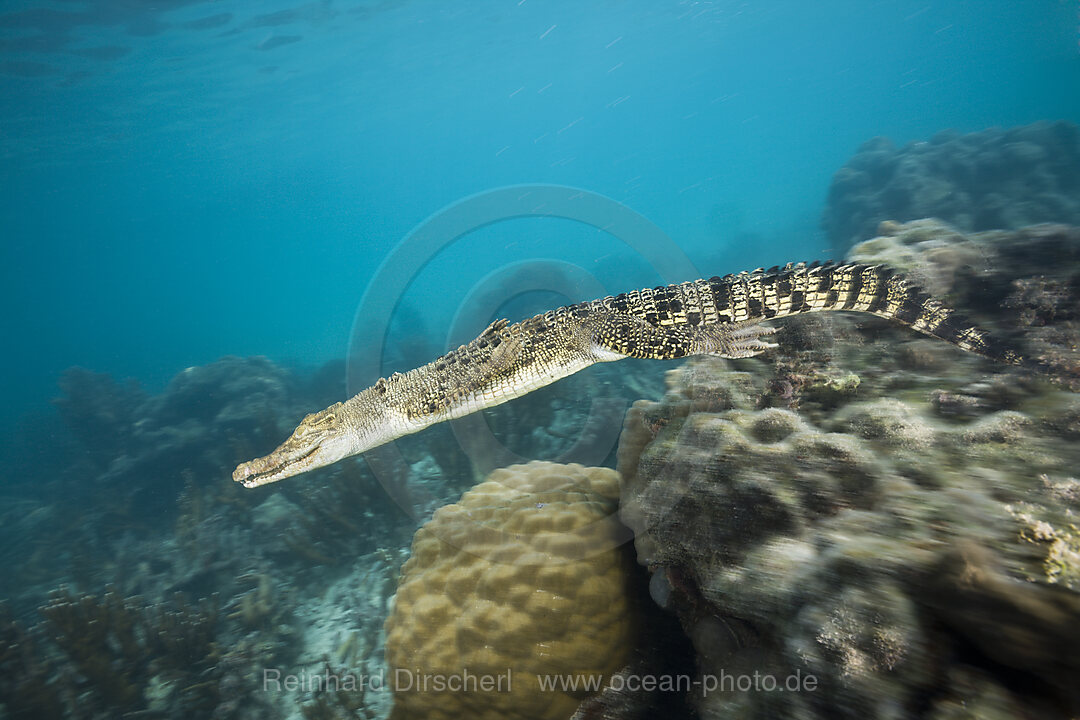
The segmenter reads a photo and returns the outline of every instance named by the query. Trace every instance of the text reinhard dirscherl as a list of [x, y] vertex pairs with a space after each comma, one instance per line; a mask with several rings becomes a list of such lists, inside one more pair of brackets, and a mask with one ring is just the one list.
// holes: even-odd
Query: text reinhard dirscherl
[[[783, 677], [761, 672], [730, 674], [722, 670], [719, 675], [706, 674], [699, 677], [683, 674], [615, 674], [605, 680], [600, 674], [554, 674], [534, 676], [542, 692], [597, 692], [609, 688], [616, 691], [699, 693], [704, 697], [714, 692], [813, 692], [819, 684], [816, 676], [798, 671]], [[276, 668], [265, 668], [263, 672], [263, 692], [367, 691], [426, 692], [511, 692], [513, 681], [511, 668], [499, 673], [475, 673], [466, 669], [453, 673], [426, 673], [418, 669], [394, 669], [390, 687], [387, 674], [332, 673], [328, 670], [318, 673], [301, 672], [293, 674], [285, 673]]]

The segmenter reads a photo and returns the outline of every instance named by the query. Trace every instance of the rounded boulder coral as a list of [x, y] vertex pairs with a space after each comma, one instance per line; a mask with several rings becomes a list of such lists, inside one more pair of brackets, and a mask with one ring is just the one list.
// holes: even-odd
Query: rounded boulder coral
[[[568, 682], [592, 681], [594, 689], [628, 662], [635, 641], [636, 618], [630, 591], [632, 561], [627, 552], [628, 531], [617, 521], [618, 475], [611, 469], [535, 462], [497, 470], [485, 481], [464, 494], [458, 503], [441, 508], [414, 536], [411, 558], [404, 565], [392, 614], [387, 621], [386, 657], [395, 698], [392, 719], [491, 718], [533, 720], [570, 718], [581, 701], [595, 692], [581, 686], [572, 691]], [[555, 680], [556, 687], [540, 687], [546, 677]]]

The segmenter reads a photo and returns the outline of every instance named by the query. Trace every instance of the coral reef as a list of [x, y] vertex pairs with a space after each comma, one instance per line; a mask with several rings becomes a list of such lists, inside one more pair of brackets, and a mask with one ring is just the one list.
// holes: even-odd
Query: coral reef
[[409, 519], [393, 501], [360, 462], [348, 462], [305, 487], [284, 487], [267, 498], [251, 511], [252, 526], [263, 541], [262, 546], [267, 557], [278, 563], [292, 564], [298, 561], [304, 565], [349, 566], [357, 556], [373, 549], [377, 545], [408, 542]]
[[889, 220], [902, 222], [936, 216], [964, 231], [1017, 228], [1043, 222], [1080, 223], [1080, 129], [1067, 122], [1042, 122], [1009, 129], [993, 129], [962, 135], [951, 131], [941, 132], [926, 142], [913, 142], [898, 149], [886, 138], [875, 138], [864, 143], [855, 154], [833, 177], [822, 222], [833, 249], [842, 253], [856, 243], [874, 236], [879, 223]]
[[123, 599], [111, 591], [99, 596], [87, 595], [77, 596], [60, 589], [41, 610], [49, 636], [69, 658], [88, 691], [80, 701], [118, 712], [130, 712], [141, 709], [161, 709], [168, 704], [165, 696], [175, 693], [175, 708], [185, 713], [206, 712], [217, 705], [218, 697], [216, 662], [220, 653], [214, 642], [218, 611], [211, 599], [196, 607], [189, 606], [179, 597], [168, 607], [144, 606], [135, 599]]
[[[221, 718], [386, 717], [392, 693], [314, 690], [259, 692], [263, 668], [313, 675], [327, 668], [369, 676], [384, 673], [384, 619], [415, 523], [403, 509], [422, 519], [470, 484], [497, 456], [484, 450], [470, 457], [450, 428], [402, 440], [405, 465], [377, 478], [363, 461], [344, 462], [294, 483], [251, 493], [228, 478], [237, 461], [272, 449], [304, 413], [344, 396], [345, 364], [336, 361], [310, 373], [287, 369], [262, 358], [229, 358], [181, 372], [158, 394], [79, 368], [64, 373], [49, 430], [49, 452], [26, 457], [25, 475], [12, 480], [0, 511], [0, 592], [8, 602], [0, 618], [0, 717], [199, 717]], [[613, 456], [621, 408], [603, 406], [594, 412], [590, 397], [658, 397], [662, 369], [644, 363], [633, 372], [584, 373], [565, 386], [489, 418], [492, 440], [523, 456], [558, 457], [575, 448], [577, 435], [604, 441], [593, 457]], [[199, 638], [214, 650], [194, 653], [183, 668], [154, 628], [177, 615], [193, 622], [214, 596], [212, 624], [201, 625]], [[392, 500], [379, 485], [397, 478], [404, 490]], [[91, 631], [75, 633], [80, 623], [91, 623]]]
[[[696, 700], [701, 717], [880, 718], [1026, 717], [1069, 718], [1080, 712], [1077, 651], [1080, 646], [1080, 521], [1076, 395], [1012, 368], [997, 366], [875, 321], [856, 317], [790, 322], [771, 361], [699, 358], [668, 374], [668, 393], [661, 402], [639, 401], [627, 415], [620, 445], [621, 518], [634, 530], [638, 559], [653, 572], [650, 589], [656, 602], [676, 613], [695, 646], [701, 676], [762, 678], [794, 692], [762, 692], [761, 684], [722, 686]], [[1051, 226], [966, 236], [938, 223], [911, 223], [853, 249], [858, 260], [897, 258], [953, 299], [982, 298], [964, 309], [1030, 350], [1072, 333], [1079, 234], [1075, 229]], [[1075, 343], [1055, 344], [1066, 366], [1076, 361]], [[1030, 300], [1037, 273], [1054, 292]], [[961, 258], [977, 257], [989, 266], [984, 273], [967, 270]]]
[[[1055, 367], [1064, 376], [1077, 376], [1080, 362], [1076, 349], [1080, 346], [1080, 229], [1071, 226], [1044, 224], [1007, 232], [999, 230], [966, 234], [936, 220], [921, 220], [903, 224], [883, 222], [880, 236], [854, 246], [849, 256], [855, 261], [886, 264], [904, 271], [930, 291], [962, 308], [974, 320], [990, 328], [1026, 350], [1027, 354]], [[912, 357], [914, 364], [922, 360]]]
[[[361, 682], [351, 687], [346, 687], [341, 684], [332, 688], [319, 688], [312, 701], [300, 708], [304, 720], [373, 720], [378, 716], [368, 701], [368, 690]], [[325, 676], [338, 678], [347, 676], [348, 669], [334, 669], [327, 663], [324, 667]]]
[[70, 686], [55, 675], [52, 665], [42, 652], [40, 638], [13, 617], [8, 603], [0, 603], [0, 717], [25, 718], [44, 720], [53, 720], [65, 717], [65, 708], [70, 705]]
[[[148, 605], [136, 598], [122, 598], [112, 591], [100, 596], [75, 594], [61, 588], [40, 611], [45, 624], [30, 630], [12, 618], [6, 608], [0, 608], [0, 700], [10, 717], [59, 718], [115, 717], [132, 713], [149, 713], [158, 717], [208, 716], [219, 705], [223, 673], [218, 664], [222, 654], [214, 641], [218, 614], [213, 599], [194, 607], [179, 599], [164, 605]], [[46, 639], [59, 650], [60, 655], [46, 650]]]
[[[0, 510], [0, 586], [12, 609], [0, 612], [1, 717], [131, 717], [298, 718], [312, 693], [260, 693], [263, 668], [308, 673], [326, 660], [374, 672], [381, 667], [382, 626], [402, 546], [407, 543], [413, 524], [391, 503], [363, 463], [345, 463], [304, 483], [260, 493], [246, 492], [230, 480], [228, 470], [239, 458], [275, 445], [295, 418], [325, 397], [343, 393], [344, 371], [341, 362], [305, 376], [260, 359], [226, 358], [210, 366], [185, 370], [157, 396], [84, 370], [67, 372], [56, 407], [78, 446], [59, 474], [22, 479]], [[366, 711], [385, 716], [389, 692], [366, 697]], [[205, 653], [175, 647], [186, 638], [213, 649]], [[202, 615], [213, 596], [212, 622], [195, 622]]]
[[54, 401], [69, 430], [79, 439], [94, 462], [92, 468], [79, 467], [80, 482], [73, 487], [75, 493], [84, 488], [125, 488], [120, 496], [130, 505], [126, 512], [136, 515], [156, 515], [167, 511], [174, 502], [176, 491], [183, 486], [185, 472], [201, 476], [219, 474], [237, 457], [273, 444], [292, 418], [282, 413], [290, 397], [290, 375], [264, 358], [227, 357], [207, 366], [189, 368], [175, 376], [163, 393], [150, 396], [131, 383], [121, 384], [104, 375], [75, 368], [66, 372], [59, 383], [63, 394]]
[[[5, 504], [0, 532], [0, 589], [22, 610], [37, 606], [48, 590], [63, 581], [100, 591], [105, 577], [126, 592], [152, 595], [177, 589], [232, 594], [236, 577], [260, 569], [241, 560], [255, 557], [247, 549], [257, 545], [264, 560], [290, 565], [357, 556], [375, 547], [374, 538], [405, 537], [403, 519], [384, 496], [373, 476], [356, 463], [312, 477], [313, 482], [287, 489], [275, 502], [296, 506], [285, 526], [252, 523], [268, 513], [255, 511], [267, 494], [245, 492], [229, 480], [229, 468], [242, 458], [274, 446], [293, 422], [322, 397], [343, 393], [344, 365], [335, 362], [307, 377], [277, 366], [263, 358], [224, 358], [216, 363], [183, 371], [160, 394], [150, 396], [135, 385], [76, 368], [66, 372], [60, 381], [63, 395], [54, 402], [77, 447], [68, 449], [60, 436], [57, 450], [63, 471], [23, 477]], [[138, 556], [164, 540], [169, 552], [153, 551], [152, 562]], [[269, 539], [259, 543], [246, 536], [253, 531]]]
[[[613, 470], [536, 462], [498, 470], [463, 496], [458, 503], [441, 508], [414, 538], [412, 555], [403, 568], [393, 611], [387, 622], [386, 658], [396, 683], [393, 718], [548, 718], [562, 720], [571, 716], [587, 692], [542, 691], [536, 676], [549, 673], [603, 679], [628, 663], [636, 637], [631, 575], [622, 543], [628, 535], [614, 515], [619, 482]], [[425, 677], [465, 677], [465, 673], [503, 683], [500, 687], [424, 687]], [[399, 681], [409, 676], [408, 687]]]
[[100, 463], [105, 465], [120, 453], [130, 451], [137, 445], [134, 434], [140, 406], [148, 399], [146, 393], [132, 380], [120, 383], [107, 374], [97, 373], [77, 366], [65, 371], [57, 381], [62, 394], [54, 403], [63, 421], [88, 452]]

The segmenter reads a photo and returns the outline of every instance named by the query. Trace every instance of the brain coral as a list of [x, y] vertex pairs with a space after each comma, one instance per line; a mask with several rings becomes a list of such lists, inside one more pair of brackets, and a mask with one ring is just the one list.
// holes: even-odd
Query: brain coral
[[[441, 508], [414, 536], [412, 555], [403, 568], [393, 612], [387, 621], [386, 657], [395, 694], [393, 718], [481, 718], [566, 720], [588, 692], [541, 691], [536, 676], [546, 674], [607, 677], [627, 664], [634, 642], [636, 622], [629, 591], [632, 561], [626, 552], [627, 530], [617, 521], [618, 475], [612, 469], [534, 462], [497, 470], [484, 482], [464, 494], [458, 503]], [[487, 675], [495, 685], [487, 688], [480, 684]]]

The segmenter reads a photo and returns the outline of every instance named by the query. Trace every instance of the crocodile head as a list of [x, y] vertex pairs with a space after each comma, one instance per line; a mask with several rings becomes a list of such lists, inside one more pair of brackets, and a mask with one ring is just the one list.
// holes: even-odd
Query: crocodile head
[[307, 415], [288, 439], [269, 455], [239, 465], [233, 473], [233, 479], [250, 489], [331, 464], [358, 452], [355, 433], [350, 430], [346, 421], [347, 415], [343, 410], [344, 404], [339, 402], [320, 412]]

